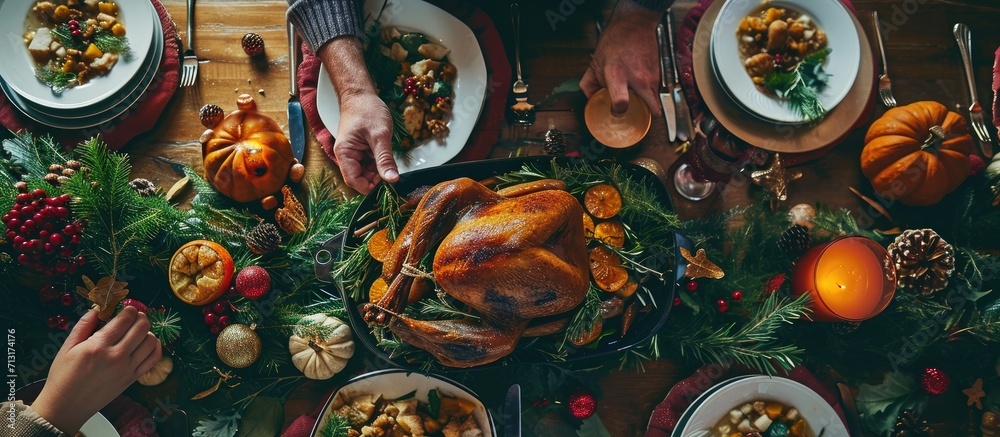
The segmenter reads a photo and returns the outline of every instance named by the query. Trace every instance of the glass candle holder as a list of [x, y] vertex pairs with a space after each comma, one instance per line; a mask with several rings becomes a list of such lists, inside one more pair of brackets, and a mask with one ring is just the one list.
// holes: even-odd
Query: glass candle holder
[[812, 295], [811, 305], [812, 309], [811, 319], [815, 321], [837, 322], [844, 321], [862, 321], [875, 316], [885, 309], [892, 300], [896, 288], [897, 278], [895, 268], [884, 247], [872, 240], [864, 237], [845, 237], [810, 249], [798, 260], [793, 271], [791, 287], [793, 295], [798, 296], [808, 293]]

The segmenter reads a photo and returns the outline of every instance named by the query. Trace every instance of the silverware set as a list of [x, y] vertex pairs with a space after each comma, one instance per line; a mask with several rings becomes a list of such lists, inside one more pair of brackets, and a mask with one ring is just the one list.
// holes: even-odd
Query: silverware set
[[197, 79], [199, 66], [198, 59], [193, 47], [193, 24], [195, 0], [187, 0], [187, 31], [186, 35], [187, 39], [186, 48], [183, 55], [183, 61], [181, 74], [181, 78], [179, 82], [179, 87], [186, 87], [194, 85]]
[[896, 107], [897, 103], [892, 93], [891, 82], [888, 72], [887, 65], [887, 61], [884, 38], [882, 33], [877, 11], [872, 12], [873, 23], [879, 50], [882, 62], [882, 73], [879, 77], [878, 82], [878, 95], [883, 105], [888, 108]]
[[660, 54], [660, 69], [661, 84], [659, 96], [668, 132], [668, 140], [672, 142], [677, 140], [686, 141], [692, 138], [693, 130], [690, 113], [679, 78], [679, 72], [675, 62], [676, 58], [674, 49], [672, 24], [673, 18], [671, 9], [668, 9], [665, 16], [665, 26], [662, 22], [657, 28], [657, 37]]

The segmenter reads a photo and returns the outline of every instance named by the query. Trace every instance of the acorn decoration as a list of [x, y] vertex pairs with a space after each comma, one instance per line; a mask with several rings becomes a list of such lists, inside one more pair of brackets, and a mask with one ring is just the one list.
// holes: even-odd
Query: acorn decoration
[[218, 105], [212, 104], [205, 104], [199, 111], [199, 116], [201, 124], [207, 128], [212, 128], [220, 123], [224, 116], [224, 111]]
[[946, 242], [934, 231], [930, 229], [911, 230], [903, 231], [888, 248], [888, 254], [895, 264], [898, 278], [898, 285], [902, 288], [908, 288], [925, 295], [930, 295], [947, 287], [949, 278], [955, 270], [954, 248]]
[[260, 355], [261, 349], [261, 339], [255, 331], [255, 326], [249, 326], [241, 324], [231, 324], [221, 331], [216, 341], [216, 348], [217, 354], [221, 361], [228, 366], [235, 368], [246, 368], [256, 362]]
[[259, 34], [253, 33], [247, 33], [242, 37], [241, 44], [243, 50], [249, 57], [255, 57], [264, 53], [264, 40]]
[[256, 255], [263, 255], [274, 251], [278, 249], [281, 242], [281, 236], [278, 227], [270, 223], [261, 223], [256, 226], [247, 233], [246, 238], [247, 247]]

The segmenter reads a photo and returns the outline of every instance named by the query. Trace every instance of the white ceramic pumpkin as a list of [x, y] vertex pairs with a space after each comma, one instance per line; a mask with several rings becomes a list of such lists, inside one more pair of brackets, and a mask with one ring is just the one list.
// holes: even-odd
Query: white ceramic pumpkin
[[[301, 318], [299, 327], [289, 340], [289, 350], [292, 356], [292, 362], [307, 378], [318, 380], [325, 380], [331, 378], [345, 367], [348, 361], [353, 355], [355, 348], [350, 327], [340, 319], [323, 314], [315, 314]], [[309, 335], [308, 331], [316, 331], [316, 327], [320, 327], [324, 335]]]
[[164, 354], [161, 359], [155, 364], [151, 370], [140, 376], [137, 380], [141, 385], [148, 386], [153, 386], [158, 385], [166, 379], [173, 370], [173, 363], [171, 358]]

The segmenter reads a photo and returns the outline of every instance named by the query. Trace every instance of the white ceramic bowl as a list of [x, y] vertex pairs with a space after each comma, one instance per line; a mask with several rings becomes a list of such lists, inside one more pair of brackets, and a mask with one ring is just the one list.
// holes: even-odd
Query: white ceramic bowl
[[725, 383], [726, 385], [708, 396], [702, 401], [691, 406], [694, 410], [681, 432], [681, 436], [688, 437], [712, 435], [705, 433], [730, 411], [748, 402], [759, 400], [777, 401], [798, 409], [814, 433], [819, 434], [822, 429], [825, 437], [845, 437], [849, 435], [846, 428], [833, 408], [818, 394], [804, 385], [786, 378], [765, 376], [761, 375]]
[[154, 31], [159, 25], [155, 20], [155, 11], [150, 1], [140, 0], [119, 2], [119, 20], [125, 25], [131, 52], [129, 56], [121, 56], [107, 75], [92, 79], [86, 84], [67, 89], [61, 93], [56, 93], [35, 77], [36, 66], [23, 40], [29, 13], [35, 1], [7, 0], [0, 7], [0, 28], [7, 29], [4, 37], [0, 39], [0, 59], [4, 60], [0, 65], [0, 75], [10, 88], [25, 99], [43, 106], [60, 109], [72, 109], [99, 103], [116, 95], [140, 70], [150, 52], [154, 38]]
[[[426, 35], [428, 39], [451, 50], [448, 59], [457, 68], [457, 76], [453, 88], [455, 94], [452, 113], [448, 124], [449, 132], [445, 138], [428, 140], [410, 150], [407, 161], [397, 159], [397, 165], [401, 173], [442, 164], [454, 157], [464, 148], [476, 124], [485, 101], [487, 85], [487, 74], [485, 60], [475, 35], [465, 23], [438, 7], [420, 0], [390, 0], [380, 20], [383, 27], [394, 26], [402, 30], [420, 32]], [[324, 124], [333, 136], [337, 137], [341, 115], [336, 91], [326, 70], [321, 67], [317, 88], [317, 111]], [[365, 17], [377, 16], [385, 0], [366, 0], [364, 8]]]
[[[739, 43], [736, 30], [740, 21], [761, 5], [761, 0], [728, 0], [720, 12], [711, 33], [711, 50], [719, 81], [739, 105], [759, 117], [782, 123], [803, 123], [802, 116], [793, 110], [787, 102], [773, 95], [759, 92], [740, 60]], [[856, 28], [849, 12], [839, 0], [774, 0], [769, 3], [776, 7], [786, 7], [794, 9], [810, 17], [827, 35], [828, 47], [832, 50], [824, 65], [824, 70], [832, 76], [825, 89], [819, 93], [819, 99], [828, 112], [841, 102], [853, 86], [860, 66], [860, 44]]]
[[352, 379], [332, 394], [320, 415], [311, 435], [318, 435], [330, 414], [341, 405], [341, 399], [349, 399], [361, 394], [381, 394], [384, 398], [393, 399], [415, 392], [415, 399], [422, 402], [428, 402], [428, 392], [434, 389], [445, 395], [471, 401], [476, 405], [472, 415], [485, 436], [497, 437], [491, 413], [471, 390], [452, 380], [438, 376], [409, 372], [399, 369], [388, 369], [364, 374]]

